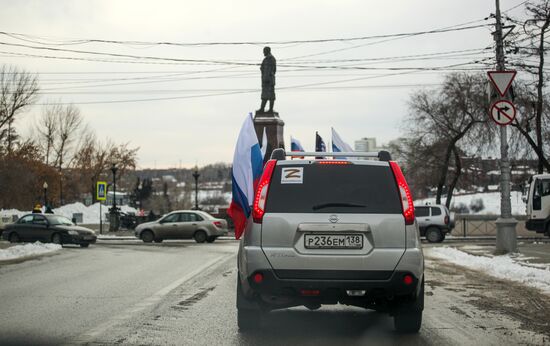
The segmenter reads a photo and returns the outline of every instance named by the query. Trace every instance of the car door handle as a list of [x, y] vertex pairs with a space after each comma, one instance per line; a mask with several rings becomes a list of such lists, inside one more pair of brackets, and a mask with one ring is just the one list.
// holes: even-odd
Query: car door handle
[[425, 221], [429, 221], [431, 220], [427, 218], [426, 220], [425, 218]]
[[173, 227], [177, 227], [177, 224], [172, 224]]
[[198, 224], [194, 223], [191, 225], [195, 226]]

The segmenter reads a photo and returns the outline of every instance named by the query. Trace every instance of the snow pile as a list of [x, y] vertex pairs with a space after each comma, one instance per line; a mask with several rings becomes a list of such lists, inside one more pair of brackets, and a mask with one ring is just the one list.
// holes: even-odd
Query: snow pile
[[22, 245], [18, 245], [10, 247], [9, 248], [0, 250], [0, 261], [6, 260], [10, 260], [22, 258], [54, 252], [60, 250], [63, 246], [56, 244], [45, 244], [38, 242]]
[[[493, 215], [500, 215], [500, 192], [490, 192], [486, 193], [481, 193], [453, 196], [451, 203], [451, 209], [460, 205], [462, 205], [468, 208], [472, 214]], [[517, 191], [511, 191], [511, 199], [512, 213], [515, 215], [524, 215], [526, 212], [526, 206], [522, 199], [522, 193]], [[432, 198], [421, 199], [413, 201], [415, 206], [420, 206], [428, 204], [435, 205], [435, 197]], [[475, 213], [469, 208], [480, 199], [483, 201], [484, 208], [480, 211]], [[442, 204], [445, 204], [447, 198], [443, 197], [442, 200]]]
[[[83, 213], [83, 224], [99, 224], [100, 212], [100, 204], [97, 203], [90, 206], [86, 206], [79, 202], [75, 203], [69, 204], [53, 209], [55, 215], [62, 215], [70, 219], [72, 219], [74, 213]], [[11, 219], [11, 215], [18, 215], [18, 217], [32, 212], [30, 211], [21, 211], [14, 209], [7, 210], [0, 210], [0, 217], [8, 217]], [[126, 205], [118, 206], [122, 212], [129, 213], [135, 213], [138, 211], [134, 208]], [[103, 222], [105, 222], [105, 213], [108, 213], [110, 206], [102, 205], [102, 214]]]
[[540, 289], [550, 294], [550, 269], [544, 269], [527, 266], [518, 263], [511, 257], [507, 255], [490, 257], [478, 256], [471, 255], [457, 249], [448, 247], [439, 247], [435, 248], [424, 249], [428, 256], [442, 259], [468, 268], [482, 271], [489, 275], [499, 278], [519, 282], [526, 285]]

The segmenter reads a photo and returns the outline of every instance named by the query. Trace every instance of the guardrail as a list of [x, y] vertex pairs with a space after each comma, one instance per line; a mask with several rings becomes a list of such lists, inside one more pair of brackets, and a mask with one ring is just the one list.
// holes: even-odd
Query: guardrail
[[[461, 214], [455, 214], [455, 227], [452, 232], [452, 235], [465, 237], [472, 236], [496, 236], [496, 223], [495, 223], [499, 216], [497, 215], [483, 215]], [[516, 228], [518, 236], [536, 236], [537, 233], [530, 231], [525, 228], [526, 215], [514, 215], [513, 217], [518, 221]]]

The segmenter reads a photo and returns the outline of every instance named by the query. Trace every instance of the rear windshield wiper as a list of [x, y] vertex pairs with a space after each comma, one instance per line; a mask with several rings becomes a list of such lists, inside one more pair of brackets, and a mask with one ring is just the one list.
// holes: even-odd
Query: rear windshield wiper
[[361, 208], [366, 207], [366, 205], [350, 203], [325, 203], [321, 204], [318, 204], [313, 206], [312, 209], [314, 210], [318, 210], [329, 207], [354, 207]]

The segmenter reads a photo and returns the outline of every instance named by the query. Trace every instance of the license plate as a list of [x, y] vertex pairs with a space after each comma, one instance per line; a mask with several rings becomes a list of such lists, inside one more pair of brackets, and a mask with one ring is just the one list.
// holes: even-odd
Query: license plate
[[342, 234], [335, 235], [337, 234], [306, 234], [304, 238], [304, 245], [306, 249], [363, 249], [363, 235], [351, 234], [344, 235]]

